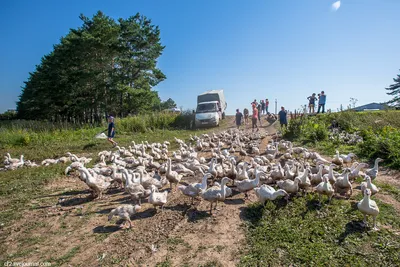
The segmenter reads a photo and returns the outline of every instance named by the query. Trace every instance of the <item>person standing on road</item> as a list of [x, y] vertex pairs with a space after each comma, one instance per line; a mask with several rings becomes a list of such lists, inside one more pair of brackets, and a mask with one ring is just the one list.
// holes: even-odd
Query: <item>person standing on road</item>
[[269, 104], [269, 100], [267, 99], [266, 98], [265, 104], [266, 110], [266, 114], [269, 114], [268, 109]]
[[246, 108], [245, 107], [243, 114], [244, 112], [244, 120], [246, 126], [248, 123], [249, 114], [249, 110]]
[[325, 113], [325, 106], [326, 100], [326, 96], [324, 92], [325, 91], [321, 91], [321, 94], [319, 96], [319, 102], [318, 102], [319, 104], [317, 113], [320, 113], [321, 106], [322, 108], [322, 113]]
[[261, 120], [262, 106], [261, 104], [258, 104], [257, 108], [258, 112], [258, 120], [260, 124], [261, 127], [262, 125], [261, 124]]
[[314, 113], [315, 111], [315, 101], [317, 98], [316, 99], [316, 94], [314, 93], [310, 96], [306, 98], [309, 100], [309, 113]]
[[287, 113], [284, 107], [282, 105], [281, 109], [278, 114], [280, 123], [282, 128], [284, 126], [287, 127]]
[[252, 106], [252, 132], [254, 132], [255, 128], [257, 128], [257, 132], [259, 131], [258, 124], [257, 126], [258, 114], [258, 110], [256, 105], [254, 103]]
[[108, 124], [108, 129], [104, 131], [108, 131], [107, 138], [108, 136], [107, 140], [114, 146], [112, 147], [116, 147], [118, 143], [113, 140], [113, 139], [115, 135], [115, 129], [114, 118], [113, 116], [109, 116], [108, 118], [109, 126]]
[[266, 108], [264, 100], [261, 100], [261, 106], [262, 114], [266, 113], [265, 112], [265, 108]]
[[243, 116], [243, 114], [238, 110], [240, 109], [236, 109], [236, 114], [235, 119], [236, 125], [238, 130], [239, 129], [241, 124], [243, 123], [241, 123]]

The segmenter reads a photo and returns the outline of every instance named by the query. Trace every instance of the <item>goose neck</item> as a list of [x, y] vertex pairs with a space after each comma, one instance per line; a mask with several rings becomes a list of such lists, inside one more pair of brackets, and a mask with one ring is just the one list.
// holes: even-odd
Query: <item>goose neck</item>
[[256, 177], [254, 181], [256, 186], [258, 186], [260, 182], [260, 178], [261, 172], [257, 172]]
[[225, 190], [226, 184], [225, 186], [226, 182], [224, 180], [221, 185], [221, 192], [223, 200], [225, 197]]
[[202, 190], [206, 190], [207, 188], [207, 182], [208, 176], [206, 175], [204, 175], [202, 181], [202, 185], [201, 186]]
[[350, 173], [346, 172], [344, 174], [344, 181], [348, 183], [349, 182], [349, 178], [348, 180], [349, 176], [349, 174]]
[[318, 175], [322, 175], [322, 172], [324, 167], [325, 166], [321, 165], [319, 167]]
[[130, 177], [129, 176], [127, 170], [123, 170], [122, 174], [125, 176], [125, 180], [126, 186], [129, 186], [131, 183]]
[[377, 170], [378, 170], [378, 166], [379, 162], [378, 159], [376, 159], [374, 165], [374, 169]]

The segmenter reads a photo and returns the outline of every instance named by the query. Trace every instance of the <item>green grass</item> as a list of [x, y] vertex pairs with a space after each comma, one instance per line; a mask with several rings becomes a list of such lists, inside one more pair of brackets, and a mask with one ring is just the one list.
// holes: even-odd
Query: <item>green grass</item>
[[171, 261], [167, 258], [165, 261], [157, 263], [156, 266], [157, 267], [168, 267], [172, 266], [172, 265]]
[[374, 181], [374, 184], [378, 187], [381, 192], [385, 192], [392, 196], [395, 199], [400, 202], [400, 189], [392, 185], [385, 183]]
[[[55, 158], [63, 156], [68, 152], [80, 154], [85, 153], [93, 153], [94, 158], [97, 159], [97, 153], [102, 150], [111, 150], [111, 144], [106, 140], [93, 138], [99, 132], [95, 130], [93, 131], [89, 131], [84, 134], [79, 133], [75, 133], [68, 137], [57, 139], [50, 139], [44, 143], [32, 143], [22, 146], [8, 146], [0, 148], [0, 154], [10, 153], [12, 157], [19, 157], [19, 155], [23, 154], [25, 160], [33, 160], [40, 164], [43, 159], [50, 158]], [[137, 143], [144, 141], [152, 142], [173, 141], [175, 137], [182, 139], [187, 139], [191, 135], [199, 135], [206, 132], [208, 130], [195, 130], [191, 131], [181, 130], [156, 130], [145, 133], [139, 133], [119, 135], [117, 134], [114, 140], [119, 143], [120, 146], [129, 146], [133, 140]]]
[[[295, 198], [286, 207], [284, 202], [267, 202], [265, 208], [259, 204], [253, 204], [246, 209], [245, 215], [248, 220], [249, 229], [247, 234], [248, 248], [241, 258], [240, 266], [320, 266], [324, 265], [331, 266], [380, 266], [384, 265], [395, 266], [400, 264], [400, 237], [393, 232], [400, 229], [400, 221], [395, 211], [391, 206], [377, 201], [380, 208], [378, 219], [380, 230], [376, 232], [365, 231], [359, 224], [363, 217], [356, 207], [356, 201], [340, 200], [334, 199], [330, 205], [324, 203], [321, 208], [317, 206], [313, 195], [309, 194], [305, 197]], [[388, 230], [383, 226], [390, 226], [393, 230]], [[358, 201], [361, 196], [355, 197]], [[371, 217], [368, 222], [372, 223]]]
[[[399, 119], [400, 111], [390, 110], [392, 111], [364, 112], [355, 112], [349, 111], [326, 114], [321, 114], [314, 116], [303, 117], [298, 119], [290, 120], [288, 128], [283, 131], [285, 138], [302, 145], [314, 148], [323, 153], [332, 156], [337, 149], [341, 154], [352, 152], [359, 156], [360, 160], [367, 161], [371, 163], [378, 157], [385, 159], [382, 164], [394, 169], [400, 169], [400, 121]], [[363, 142], [352, 145], [345, 144], [336, 134], [330, 140], [328, 128], [334, 120], [337, 122], [341, 129], [349, 133], [357, 132], [363, 139]]]
[[216, 260], [211, 260], [213, 261], [207, 261], [207, 262], [203, 264], [200, 264], [197, 266], [202, 267], [221, 267], [223, 266], [220, 262]]
[[80, 246], [75, 246], [65, 254], [62, 256], [58, 258], [54, 258], [52, 257], [46, 262], [51, 262], [55, 264], [55, 266], [60, 266], [64, 264], [65, 263], [69, 262], [80, 250]]

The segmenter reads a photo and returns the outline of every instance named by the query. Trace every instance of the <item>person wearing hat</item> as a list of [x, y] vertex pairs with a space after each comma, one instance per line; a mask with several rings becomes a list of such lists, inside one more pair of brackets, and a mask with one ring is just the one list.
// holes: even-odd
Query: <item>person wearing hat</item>
[[112, 147], [116, 147], [118, 143], [113, 140], [113, 139], [115, 135], [115, 129], [114, 118], [113, 116], [109, 116], [108, 118], [109, 126], [108, 124], [108, 129], [105, 131], [108, 131], [107, 138], [108, 136], [107, 140], [114, 146]]

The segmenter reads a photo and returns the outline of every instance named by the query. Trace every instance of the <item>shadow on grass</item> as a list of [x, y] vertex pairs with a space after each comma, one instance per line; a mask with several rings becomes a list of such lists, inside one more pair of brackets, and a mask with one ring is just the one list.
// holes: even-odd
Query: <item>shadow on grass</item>
[[91, 148], [95, 147], [98, 145], [95, 143], [90, 143], [88, 144], [87, 144], [83, 146], [83, 150], [87, 150]]
[[253, 204], [246, 207], [240, 207], [240, 212], [239, 216], [242, 220], [250, 223], [254, 225], [257, 225], [260, 221], [263, 215], [263, 210], [264, 206], [260, 204]]
[[36, 198], [38, 199], [50, 197], [65, 196], [73, 196], [86, 194], [90, 194], [92, 192], [88, 189], [84, 190], [76, 190], [68, 191], [61, 193], [57, 194], [43, 195]]
[[343, 243], [348, 236], [352, 234], [364, 232], [365, 230], [362, 221], [356, 221], [354, 220], [346, 224], [345, 229], [345, 230], [338, 238], [339, 244]]

